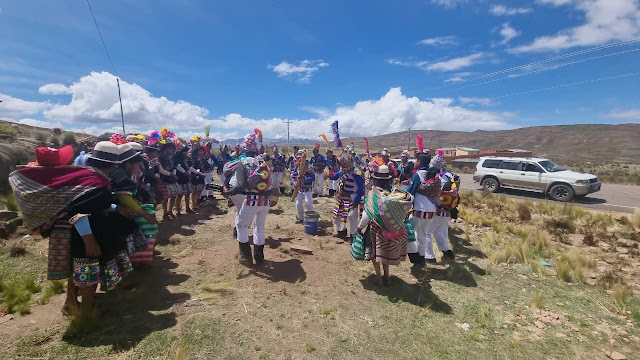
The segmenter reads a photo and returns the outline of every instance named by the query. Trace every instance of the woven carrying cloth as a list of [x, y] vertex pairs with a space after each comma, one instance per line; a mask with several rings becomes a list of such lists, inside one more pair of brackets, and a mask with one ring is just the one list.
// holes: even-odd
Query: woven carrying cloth
[[83, 195], [98, 188], [109, 188], [110, 180], [102, 174], [90, 168], [70, 166], [57, 166], [55, 167], [27, 167], [16, 170], [9, 175], [9, 181], [15, 197], [24, 217], [24, 224], [28, 229], [33, 230], [51, 226], [57, 218], [63, 214], [69, 204]]
[[390, 238], [396, 236], [402, 236], [406, 232], [404, 223], [412, 207], [411, 196], [406, 193], [398, 191], [392, 194], [383, 194], [378, 187], [373, 186], [366, 200], [365, 210], [370, 218], [379, 226], [384, 233], [386, 238]]

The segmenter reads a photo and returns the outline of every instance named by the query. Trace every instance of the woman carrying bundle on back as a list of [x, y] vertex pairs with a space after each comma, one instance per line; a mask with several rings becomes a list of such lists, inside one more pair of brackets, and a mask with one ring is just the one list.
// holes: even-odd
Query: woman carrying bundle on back
[[[356, 230], [361, 236], [367, 227], [368, 236], [365, 236], [365, 259], [372, 261], [379, 284], [388, 285], [390, 281], [390, 274], [389, 265], [398, 265], [406, 259], [407, 251], [408, 236], [405, 226], [405, 222], [411, 210], [411, 195], [402, 191], [392, 192], [392, 184], [393, 178], [388, 167], [381, 164], [372, 175], [373, 185], [365, 200], [365, 209], [362, 214], [362, 218]], [[384, 274], [384, 278], [381, 269], [381, 263]]]
[[[61, 149], [39, 148], [35, 151], [39, 166], [21, 168], [10, 174], [9, 180], [24, 218], [25, 226], [31, 230], [40, 232], [45, 237], [49, 237], [48, 267], [47, 278], [51, 280], [68, 279], [67, 298], [62, 310], [65, 315], [71, 315], [78, 306], [82, 316], [94, 313], [94, 299], [97, 285], [101, 284], [104, 291], [112, 290], [132, 268], [124, 237], [135, 229], [135, 224], [130, 219], [135, 214], [130, 210], [117, 205], [111, 193], [109, 176], [116, 170], [120, 153], [116, 144], [108, 141], [98, 142], [87, 159], [86, 167], [66, 166], [72, 158], [73, 150], [70, 146]], [[78, 294], [83, 299], [80, 305], [77, 300]]]

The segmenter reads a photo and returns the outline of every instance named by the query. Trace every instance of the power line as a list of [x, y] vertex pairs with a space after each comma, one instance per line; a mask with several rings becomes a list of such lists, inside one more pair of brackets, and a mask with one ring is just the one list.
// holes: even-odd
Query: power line
[[105, 42], [102, 35], [98, 24], [94, 14], [89, 0], [86, 0], [86, 1], [88, 5], [95, 25], [99, 35], [101, 41], [109, 61], [111, 65], [115, 75], [117, 76], [117, 73], [108, 50]]
[[555, 61], [588, 53], [601, 50], [610, 48], [629, 44], [640, 41], [640, 38], [636, 38], [629, 40], [611, 44], [603, 45], [570, 53], [547, 59], [537, 61], [522, 65], [517, 66], [502, 70], [481, 75], [470, 79], [464, 80], [458, 83], [471, 82], [498, 75], [533, 66]]
[[567, 87], [574, 86], [591, 83], [602, 81], [634, 76], [640, 75], [640, 72], [636, 73], [633, 73], [614, 76], [602, 78], [593, 79], [580, 82], [559, 85], [551, 87], [544, 88], [515, 93], [494, 97], [490, 98], [492, 100], [521, 95], [550, 90]]
[[459, 90], [478, 86], [504, 80], [516, 78], [545, 71], [552, 70], [567, 66], [608, 57], [639, 51], [640, 51], [640, 47], [635, 49], [632, 49], [598, 56], [590, 58], [578, 60], [572, 62], [550, 66], [548, 67], [520, 74], [511, 75], [504, 77], [478, 83], [472, 84], [454, 89], [450, 90], [451, 91]]
[[89, 0], [86, 0], [92, 17], [104, 49], [110, 64], [111, 64], [113, 70], [114, 76], [116, 76], [118, 92], [118, 96], [120, 105], [123, 134], [126, 134], [124, 118], [123, 111], [123, 106], [122, 102], [120, 85], [119, 81], [119, 77], [117, 76], [117, 72], [105, 42], [98, 24], [93, 11]]

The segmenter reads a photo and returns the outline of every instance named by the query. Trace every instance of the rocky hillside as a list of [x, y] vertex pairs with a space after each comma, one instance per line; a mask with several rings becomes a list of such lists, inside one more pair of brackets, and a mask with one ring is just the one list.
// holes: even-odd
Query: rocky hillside
[[95, 138], [89, 135], [69, 132], [57, 131], [3, 121], [0, 120], [0, 193], [5, 193], [9, 191], [8, 180], [9, 173], [14, 170], [16, 166], [25, 164], [35, 159], [35, 148], [41, 146], [49, 145], [56, 146], [66, 144], [72, 144], [78, 153], [83, 144], [93, 142]]
[[[411, 147], [415, 147], [415, 136], [419, 134], [423, 136], [425, 146], [432, 148], [464, 146], [482, 149], [521, 149], [532, 150], [535, 156], [548, 157], [565, 164], [614, 162], [640, 164], [640, 124], [623, 124], [621, 125], [572, 125], [531, 127], [500, 131], [490, 131], [478, 130], [473, 132], [418, 130], [412, 131]], [[394, 150], [399, 150], [407, 147], [409, 136], [408, 131], [380, 136], [369, 137], [369, 142], [372, 149], [388, 148]], [[345, 143], [354, 142], [357, 149], [364, 149], [364, 142], [360, 137], [351, 139], [344, 139]]]

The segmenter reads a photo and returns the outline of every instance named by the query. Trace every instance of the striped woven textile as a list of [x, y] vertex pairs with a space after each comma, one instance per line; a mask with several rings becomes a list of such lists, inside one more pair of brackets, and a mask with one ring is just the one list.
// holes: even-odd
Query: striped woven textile
[[388, 238], [382, 228], [375, 223], [372, 223], [370, 229], [373, 255], [376, 261], [384, 264], [397, 265], [406, 259], [407, 253], [408, 236], [405, 230], [404, 235], [391, 238]]
[[109, 188], [110, 182], [107, 177], [91, 168], [68, 166], [44, 167], [35, 166], [21, 168], [9, 174], [9, 181], [19, 207], [23, 214], [25, 226], [31, 230], [51, 226], [56, 219], [65, 211], [67, 206], [82, 195], [99, 188]]
[[341, 196], [337, 197], [336, 202], [334, 206], [332, 219], [335, 221], [339, 221], [343, 223], [347, 223], [348, 216], [353, 205], [350, 196]]
[[404, 224], [407, 217], [411, 210], [412, 204], [410, 196], [399, 197], [394, 197], [383, 194], [378, 187], [374, 186], [365, 201], [365, 210], [369, 216], [381, 229], [385, 234], [387, 238], [401, 236], [406, 233]]
[[268, 195], [246, 195], [246, 200], [245, 198], [244, 204], [248, 206], [269, 206], [270, 204], [270, 200], [271, 196], [270, 194]]
[[152, 262], [153, 258], [153, 251], [155, 247], [156, 242], [156, 238], [154, 237], [148, 239], [148, 247], [142, 250], [136, 251], [130, 258], [131, 263], [148, 263]]
[[434, 217], [435, 213], [436, 212], [425, 212], [413, 210], [412, 216], [423, 219], [431, 219]]
[[[153, 238], [158, 235], [158, 223], [154, 224], [148, 223], [144, 217], [140, 215], [136, 215], [134, 219], [139, 228], [143, 233], [147, 239]], [[155, 208], [153, 204], [140, 204], [141, 208], [146, 212], [151, 215], [155, 215]]]

